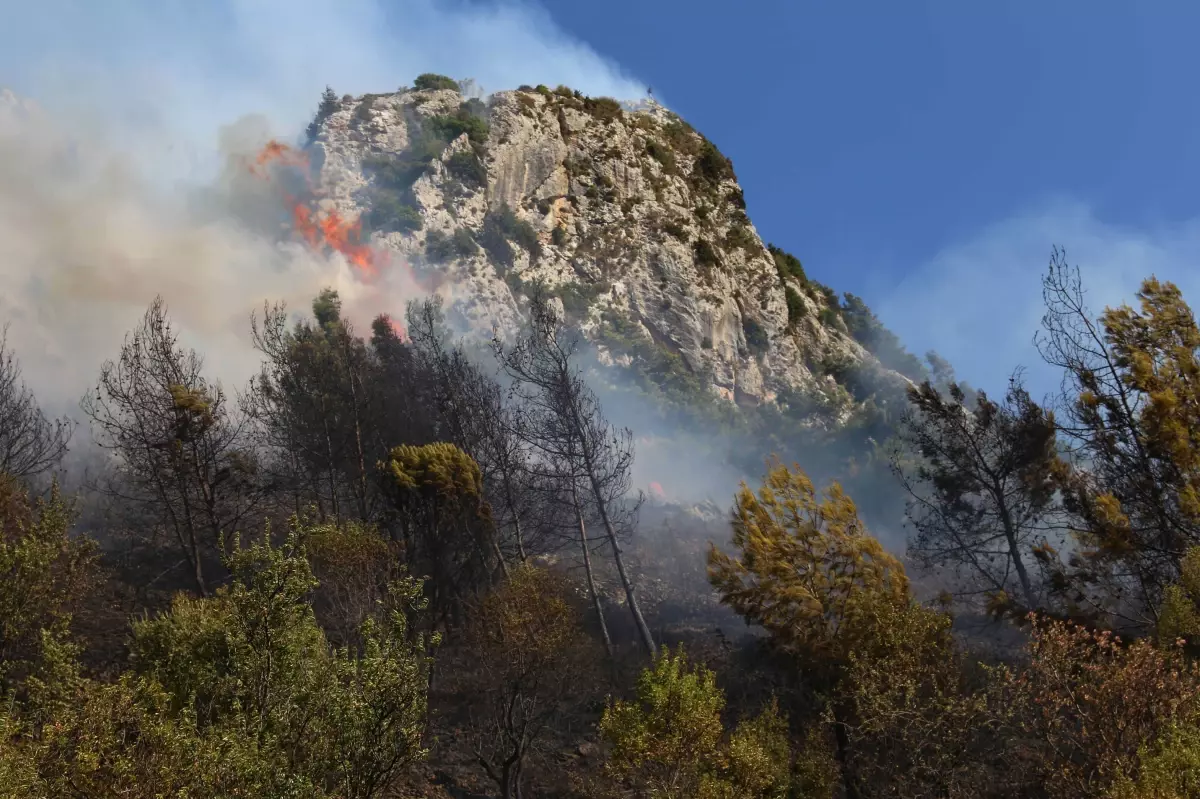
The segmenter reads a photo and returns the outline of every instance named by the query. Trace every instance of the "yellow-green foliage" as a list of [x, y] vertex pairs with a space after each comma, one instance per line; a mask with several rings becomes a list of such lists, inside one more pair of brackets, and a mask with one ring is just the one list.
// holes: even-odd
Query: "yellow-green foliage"
[[845, 699], [849, 729], [846, 738], [855, 752], [853, 775], [863, 795], [963, 797], [979, 797], [979, 786], [987, 780], [986, 763], [987, 735], [994, 727], [992, 693], [973, 689], [966, 683], [964, 664], [954, 647], [949, 615], [914, 603], [881, 602], [867, 610], [863, 621], [874, 633], [853, 650], [839, 692]]
[[1194, 724], [1184, 725], [1172, 724], [1153, 745], [1143, 746], [1139, 752], [1140, 765], [1136, 780], [1121, 774], [1107, 795], [1107, 799], [1192, 799], [1200, 795], [1200, 728]]
[[1180, 564], [1181, 576], [1179, 582], [1165, 588], [1163, 602], [1160, 608], [1157, 628], [1158, 638], [1166, 644], [1179, 638], [1192, 642], [1200, 633], [1200, 546], [1190, 548]]
[[422, 446], [406, 445], [394, 448], [390, 454], [389, 470], [400, 488], [445, 499], [458, 498], [479, 499], [482, 495], [482, 477], [480, 469], [473, 459], [453, 444], [445, 443], [435, 443]]
[[533, 672], [562, 658], [569, 649], [579, 645], [582, 633], [577, 612], [570, 601], [569, 586], [563, 579], [545, 569], [521, 563], [512, 572], [509, 578], [483, 599], [473, 613], [470, 634], [474, 650], [489, 663], [490, 668], [510, 671], [513, 677]]
[[41, 630], [58, 635], [65, 633], [71, 618], [69, 610], [94, 575], [95, 548], [91, 539], [71, 537], [69, 533], [73, 518], [72, 510], [54, 486], [48, 499], [31, 503], [25, 489], [13, 479], [0, 474], [0, 692], [34, 664], [39, 656]]
[[316, 585], [302, 550], [306, 530], [296, 522], [282, 547], [272, 546], [268, 538], [229, 556], [232, 583], [207, 598], [178, 597], [166, 614], [134, 624], [133, 669], [109, 684], [82, 677], [74, 647], [43, 631], [40, 668], [24, 682], [24, 701], [8, 705], [0, 724], [10, 734], [0, 741], [0, 771], [23, 797], [100, 796], [163, 797], [253, 796], [365, 799], [390, 791], [409, 766], [421, 758], [429, 664], [422, 637], [409, 634], [406, 612], [421, 610], [418, 584], [407, 577], [393, 582], [384, 603], [361, 625], [361, 646], [353, 650], [330, 647], [314, 618], [308, 595]]
[[[1178, 577], [1179, 558], [1188, 546], [1200, 544], [1200, 446], [1196, 445], [1196, 432], [1200, 427], [1200, 328], [1177, 286], [1150, 278], [1143, 282], [1136, 309], [1126, 305], [1107, 309], [1101, 317], [1103, 353], [1095, 353], [1096, 343], [1089, 339], [1065, 353], [1078, 394], [1067, 411], [1071, 417], [1068, 423], [1086, 454], [1086, 464], [1063, 479], [1068, 507], [1081, 517], [1078, 525], [1087, 563], [1079, 576], [1086, 581], [1095, 582], [1094, 575], [1138, 574], [1136, 587], [1127, 588], [1143, 615], [1139, 620], [1150, 619], [1163, 589]], [[1070, 331], [1082, 321], [1073, 317], [1057, 324]]]
[[685, 653], [665, 650], [638, 680], [636, 702], [610, 701], [600, 723], [600, 732], [610, 746], [608, 772], [646, 795], [666, 799], [724, 799], [786, 796], [790, 781], [790, 751], [786, 722], [772, 703], [758, 718], [742, 722], [727, 736], [720, 717], [726, 701], [713, 672], [702, 666], [689, 667]]
[[709, 576], [724, 602], [752, 623], [764, 627], [781, 645], [798, 652], [844, 656], [863, 632], [853, 622], [880, 599], [902, 604], [910, 601], [907, 577], [899, 561], [885, 551], [877, 539], [868, 534], [851, 499], [834, 483], [821, 499], [802, 469], [773, 464], [757, 496], [744, 483], [736, 498], [732, 521], [735, 556], [724, 553], [713, 546], [709, 554]]

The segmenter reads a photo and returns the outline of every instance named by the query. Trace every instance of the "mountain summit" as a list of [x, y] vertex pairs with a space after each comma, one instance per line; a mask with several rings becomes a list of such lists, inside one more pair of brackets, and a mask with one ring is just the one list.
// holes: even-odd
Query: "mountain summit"
[[807, 277], [798, 259], [763, 242], [751, 221], [731, 161], [681, 118], [651, 100], [635, 105], [585, 96], [568, 88], [526, 87], [481, 97], [447, 77], [424, 75], [396, 93], [340, 97], [328, 90], [308, 132], [311, 161], [324, 203], [346, 218], [358, 215], [375, 243], [399, 252], [425, 278], [454, 286], [450, 310], [466, 326], [488, 329], [512, 324], [524, 290], [537, 281], [561, 300], [566, 315], [581, 326], [611, 362], [642, 365], [666, 380], [685, 380], [738, 405], [810, 405], [814, 399], [831, 412], [856, 404], [850, 374], [899, 387], [922, 370], [854, 296], [843, 305], [832, 290]]

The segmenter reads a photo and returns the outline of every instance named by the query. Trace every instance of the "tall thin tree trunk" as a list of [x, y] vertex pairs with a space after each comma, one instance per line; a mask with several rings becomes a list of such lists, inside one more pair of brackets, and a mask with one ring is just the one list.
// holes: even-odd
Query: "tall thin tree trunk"
[[589, 593], [596, 611], [606, 652], [611, 663], [613, 657], [613, 647], [592, 571], [589, 545], [586, 527], [579, 501], [576, 487], [572, 484], [572, 498], [578, 521], [583, 560]]
[[598, 511], [613, 552], [614, 559], [630, 610], [637, 626], [642, 643], [648, 654], [654, 659], [657, 655], [657, 648], [640, 608], [633, 585], [625, 569], [618, 540], [599, 486], [590, 464], [588, 468], [589, 476], [597, 504]]
[[335, 523], [341, 525], [340, 504], [338, 501], [335, 474], [332, 440], [327, 416], [324, 416], [323, 423], [325, 436], [329, 487], [331, 494], [330, 499]]
[[504, 473], [504, 483], [506, 500], [513, 518], [515, 540], [518, 552], [518, 556], [522, 563], [527, 562], [528, 557], [523, 538], [523, 530], [521, 524], [520, 513], [517, 511], [510, 478], [506, 469]]
[[844, 725], [841, 721], [841, 714], [835, 709], [833, 722], [835, 738], [835, 756], [841, 773], [845, 799], [859, 799], [860, 795], [857, 784], [853, 776], [849, 761], [850, 749], [849, 739]]
[[361, 426], [355, 376], [347, 359], [347, 368], [353, 409], [356, 450], [359, 475], [358, 498], [360, 520], [366, 522], [368, 518], [367, 507], [367, 474], [365, 466], [365, 455], [362, 441]]
[[997, 483], [994, 487], [997, 504], [999, 509], [1011, 560], [1021, 585], [1025, 600], [1030, 610], [1036, 605], [1031, 582], [1021, 555], [1016, 531], [1005, 497], [1002, 486]]

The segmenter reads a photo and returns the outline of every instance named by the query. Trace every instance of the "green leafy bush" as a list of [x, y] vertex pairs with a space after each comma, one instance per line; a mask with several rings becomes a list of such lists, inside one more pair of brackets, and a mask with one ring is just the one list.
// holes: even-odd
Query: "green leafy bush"
[[366, 95], [355, 109], [354, 115], [357, 120], [366, 121], [371, 119], [371, 111], [374, 107], [375, 95]]
[[363, 159], [363, 169], [374, 178], [374, 184], [378, 189], [401, 194], [409, 191], [415, 182], [429, 167], [428, 160], [413, 157], [408, 154], [398, 155], [372, 155]]
[[414, 88], [419, 91], [442, 90], [450, 90], [459, 91], [460, 89], [458, 82], [451, 78], [446, 76], [432, 73], [423, 73], [416, 78], [414, 82]]
[[734, 179], [735, 175], [733, 169], [732, 162], [725, 156], [710, 141], [704, 140], [694, 166], [694, 176], [713, 184], [726, 180]]
[[554, 228], [551, 234], [551, 240], [554, 245], [559, 247], [564, 246], [567, 242], [568, 238], [566, 230], [560, 225]]
[[373, 195], [371, 208], [367, 215], [367, 225], [371, 230], [383, 232], [395, 231], [404, 233], [419, 230], [423, 227], [423, 220], [417, 208], [405, 202], [393, 193], [377, 192]]
[[600, 732], [609, 745], [607, 766], [610, 773], [638, 791], [638, 796], [685, 796], [707, 799], [736, 796], [742, 799], [772, 799], [789, 795], [791, 753], [786, 720], [772, 703], [758, 717], [741, 722], [730, 734], [723, 726], [721, 716], [726, 700], [713, 672], [702, 665], [691, 667], [681, 649], [674, 653], [666, 649], [639, 677], [635, 702], [609, 701], [600, 723]]
[[743, 315], [743, 330], [750, 352], [758, 357], [766, 353], [769, 347], [769, 338], [767, 332], [758, 321], [748, 315]]
[[694, 253], [695, 259], [698, 265], [704, 268], [712, 268], [720, 265], [720, 259], [716, 249], [708, 240], [701, 238], [694, 243]]
[[338, 97], [331, 87], [327, 86], [322, 95], [316, 114], [306, 130], [308, 141], [313, 141], [317, 136], [324, 121], [336, 111], [338, 106]]
[[618, 101], [608, 97], [600, 97], [596, 98], [587, 98], [584, 103], [584, 110], [600, 121], [607, 122], [622, 118], [623, 111]]
[[630, 354], [632, 361], [626, 369], [637, 386], [668, 407], [686, 409], [690, 412], [711, 407], [715, 402], [705, 379], [692, 370], [681, 355], [646, 337], [628, 317], [618, 311], [608, 310], [601, 315], [602, 324], [598, 327], [596, 333], [600, 341], [615, 351]]
[[486, 167], [476, 153], [472, 151], [464, 151], [453, 154], [447, 161], [446, 167], [449, 174], [460, 181], [467, 187], [478, 189], [486, 185], [487, 177]]
[[646, 145], [646, 151], [649, 156], [661, 164], [664, 170], [668, 172], [674, 172], [677, 167], [674, 153], [671, 149], [655, 139], [648, 139]]
[[749, 228], [741, 225], [733, 225], [727, 233], [725, 240], [725, 246], [729, 249], [741, 249], [748, 252], [758, 249], [758, 242], [756, 238]]
[[789, 277], [799, 280], [802, 285], [807, 283], [807, 278], [801, 263], [796, 257], [772, 244], [768, 244], [768, 250], [774, 260], [780, 279], [785, 280]]
[[677, 220], [669, 220], [663, 224], [663, 230], [667, 233], [683, 243], [688, 243], [689, 237], [686, 228]]
[[567, 320], [573, 322], [578, 322], [586, 317], [590, 309], [597, 299], [609, 289], [608, 285], [602, 283], [590, 284], [570, 283], [564, 284], [549, 292], [552, 296], [556, 296], [562, 301]]
[[690, 125], [681, 119], [676, 118], [663, 127], [663, 133], [671, 149], [676, 152], [692, 156], [700, 155], [703, 144], [703, 140]]
[[529, 223], [519, 219], [508, 205], [502, 205], [499, 209], [489, 212], [485, 219], [479, 242], [495, 263], [505, 269], [510, 268], [514, 262], [514, 253], [509, 242], [513, 241], [530, 253], [531, 258], [536, 259], [542, 255], [542, 249], [535, 230]]
[[479, 247], [470, 232], [463, 228], [459, 228], [450, 236], [440, 231], [432, 230], [427, 234], [425, 246], [426, 257], [433, 263], [443, 263], [458, 259], [463, 259], [471, 257], [479, 251]]
[[785, 287], [785, 295], [788, 312], [788, 319], [789, 325], [794, 325], [800, 321], [804, 316], [806, 312], [806, 306], [802, 297], [791, 285]]
[[886, 367], [896, 371], [914, 380], [923, 380], [928, 375], [920, 360], [906, 349], [898, 337], [882, 324], [861, 298], [847, 292], [840, 307], [840, 315], [850, 335], [877, 358]]
[[464, 133], [473, 144], [482, 144], [486, 142], [489, 134], [489, 127], [487, 121], [469, 103], [464, 103], [452, 114], [432, 117], [428, 122], [430, 129], [441, 139], [445, 142], [452, 141]]

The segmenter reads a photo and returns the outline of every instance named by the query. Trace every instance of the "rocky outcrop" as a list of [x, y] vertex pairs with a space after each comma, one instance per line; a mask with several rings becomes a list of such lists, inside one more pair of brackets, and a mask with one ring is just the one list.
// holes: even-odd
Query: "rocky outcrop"
[[312, 159], [325, 201], [344, 214], [362, 214], [377, 242], [399, 253], [448, 290], [455, 315], [483, 330], [516, 322], [522, 291], [536, 280], [556, 293], [590, 336], [619, 358], [638, 357], [628, 343], [668, 353], [724, 398], [747, 404], [773, 401], [781, 392], [810, 392], [833, 384], [819, 365], [873, 360], [826, 308], [830, 297], [818, 287], [779, 268], [750, 221], [730, 162], [680, 118], [652, 102], [635, 108], [570, 92], [542, 87], [503, 92], [472, 101], [450, 89], [343, 98], [318, 126]]

